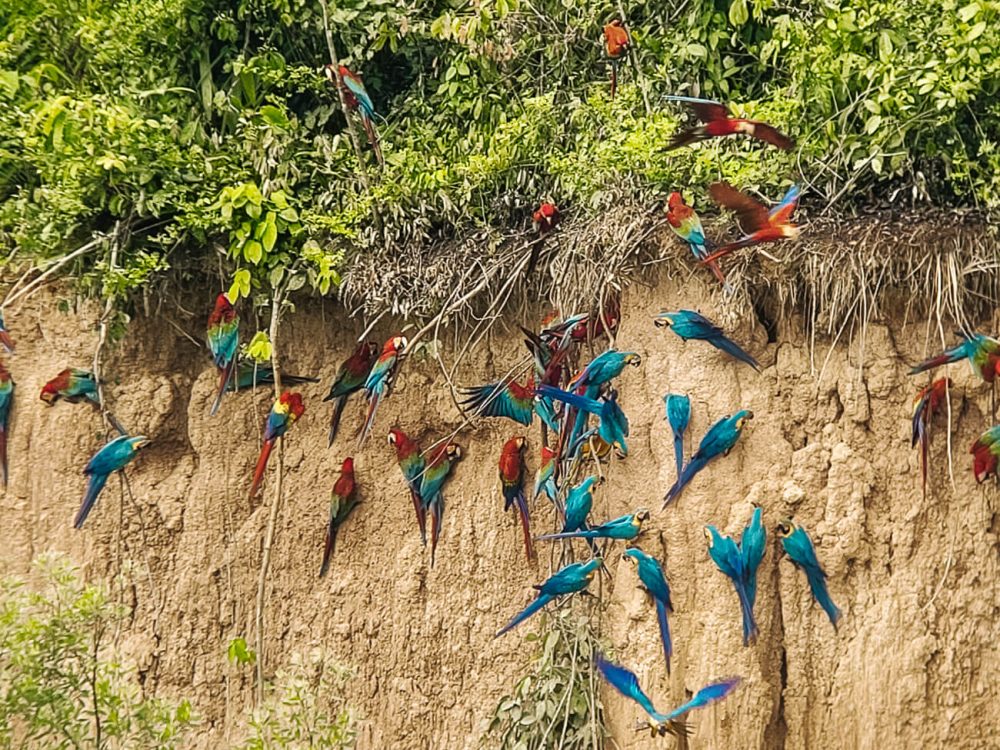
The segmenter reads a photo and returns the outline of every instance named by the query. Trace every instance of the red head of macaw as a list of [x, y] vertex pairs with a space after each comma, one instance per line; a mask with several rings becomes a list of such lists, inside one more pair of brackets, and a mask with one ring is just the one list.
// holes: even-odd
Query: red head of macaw
[[5, 489], [8, 481], [7, 437], [14, 392], [14, 382], [8, 370], [0, 362], [0, 466]]
[[532, 553], [529, 512], [524, 491], [524, 484], [526, 469], [524, 459], [527, 443], [523, 436], [517, 436], [508, 440], [503, 446], [499, 462], [499, 474], [501, 483], [502, 493], [505, 500], [505, 511], [515, 505], [520, 516], [523, 530], [526, 555], [530, 563]]
[[353, 458], [349, 457], [344, 459], [339, 476], [332, 489], [327, 530], [324, 543], [324, 551], [320, 573], [320, 577], [324, 577], [328, 572], [339, 528], [359, 502], [354, 498], [356, 487]]
[[795, 141], [772, 126], [760, 121], [731, 117], [725, 105], [717, 101], [681, 96], [667, 96], [669, 100], [685, 102], [689, 105], [697, 118], [702, 124], [680, 132], [673, 137], [668, 147], [672, 149], [698, 141], [737, 134], [743, 134], [785, 150], [792, 150], [795, 146]]
[[934, 414], [938, 412], [947, 401], [947, 392], [951, 385], [950, 378], [940, 378], [920, 391], [915, 399], [912, 423], [912, 436], [911, 447], [920, 443], [922, 476], [922, 486], [926, 496], [927, 468], [927, 463], [930, 435], [930, 427]]
[[[666, 215], [669, 224], [674, 233], [686, 243], [697, 260], [702, 260], [708, 257], [710, 253], [710, 245], [699, 216], [691, 207], [686, 204], [680, 193], [674, 191], [668, 196]], [[726, 286], [725, 278], [719, 266], [714, 260], [708, 263], [712, 272], [724, 287]]]
[[614, 99], [617, 88], [617, 69], [621, 59], [630, 48], [630, 38], [628, 32], [624, 27], [621, 20], [615, 19], [604, 26], [604, 37], [605, 51], [611, 61], [611, 99]]
[[421, 500], [420, 490], [422, 478], [426, 463], [417, 443], [406, 435], [402, 430], [394, 428], [389, 431], [388, 442], [394, 448], [399, 466], [407, 483], [414, 507], [421, 536], [422, 543], [426, 546], [426, 510]]
[[724, 208], [734, 211], [738, 216], [745, 236], [735, 242], [725, 245], [701, 261], [706, 264], [716, 260], [739, 248], [770, 242], [796, 238], [801, 233], [799, 227], [791, 222], [791, 217], [796, 208], [800, 192], [798, 186], [794, 185], [790, 187], [780, 202], [770, 210], [749, 196], [737, 190], [725, 182], [712, 183], [709, 190], [714, 201]]
[[275, 443], [304, 412], [304, 405], [300, 394], [292, 392], [283, 392], [274, 403], [265, 423], [264, 430], [264, 441], [254, 473], [250, 494], [251, 499], [255, 496], [263, 476], [271, 452]]
[[222, 293], [217, 296], [214, 308], [208, 319], [207, 330], [207, 338], [215, 364], [220, 374], [219, 390], [210, 412], [211, 416], [216, 414], [233, 373], [236, 368], [237, 360], [239, 325], [239, 316], [226, 294]]
[[534, 228], [538, 233], [543, 235], [548, 233], [556, 227], [560, 220], [560, 212], [556, 205], [550, 202], [542, 202], [538, 209], [533, 212], [532, 219]]
[[408, 343], [406, 337], [401, 335], [395, 335], [386, 342], [379, 357], [371, 369], [365, 382], [366, 397], [369, 403], [368, 413], [359, 440], [359, 446], [363, 444], [370, 433], [381, 400], [386, 397], [391, 387], [399, 361], [399, 357], [405, 349]]

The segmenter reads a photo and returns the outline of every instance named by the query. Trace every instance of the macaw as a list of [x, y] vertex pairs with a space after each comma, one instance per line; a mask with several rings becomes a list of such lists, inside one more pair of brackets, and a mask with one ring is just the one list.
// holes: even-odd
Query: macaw
[[491, 417], [506, 417], [526, 426], [532, 423], [535, 406], [535, 391], [534, 382], [531, 377], [523, 386], [516, 382], [511, 376], [503, 380], [478, 386], [462, 388], [460, 393], [467, 398], [460, 402], [463, 407], [471, 407], [474, 412], [482, 416]]
[[536, 498], [544, 491], [549, 500], [556, 504], [558, 496], [558, 490], [555, 483], [555, 474], [557, 453], [546, 445], [541, 446], [541, 458], [539, 466], [536, 473], [536, 477], [534, 487], [534, 497]]
[[614, 99], [617, 88], [617, 74], [620, 61], [628, 51], [630, 47], [630, 38], [620, 19], [614, 19], [604, 26], [604, 40], [605, 50], [610, 60], [611, 66], [611, 99]]
[[970, 453], [974, 455], [974, 473], [977, 483], [983, 483], [989, 476], [997, 474], [997, 465], [1000, 454], [1000, 425], [996, 425], [987, 430], [975, 441], [970, 449]]
[[532, 215], [532, 224], [537, 236], [533, 242], [526, 274], [531, 275], [535, 268], [544, 244], [544, 237], [556, 228], [561, 218], [559, 210], [556, 205], [550, 202], [542, 202], [539, 207]]
[[584, 387], [591, 388], [602, 385], [621, 375], [626, 365], [637, 367], [641, 366], [641, 356], [635, 352], [622, 352], [615, 349], [609, 349], [596, 357], [580, 372], [569, 381], [567, 389], [573, 391]]
[[288, 429], [305, 412], [301, 394], [287, 391], [282, 393], [274, 403], [265, 422], [262, 448], [256, 466], [249, 495], [251, 500], [255, 497], [261, 481], [272, 450], [278, 438], [282, 437]]
[[735, 414], [721, 418], [711, 427], [702, 439], [698, 449], [688, 462], [674, 484], [666, 494], [663, 507], [679, 497], [683, 489], [708, 462], [720, 455], [726, 455], [734, 446], [741, 434], [743, 428], [748, 420], [753, 418], [753, 412], [746, 410], [741, 410]]
[[587, 529], [587, 519], [593, 505], [592, 487], [598, 480], [598, 476], [590, 475], [577, 485], [570, 488], [565, 504], [563, 529], [561, 533], [569, 533]]
[[930, 437], [930, 428], [934, 415], [947, 403], [948, 389], [952, 385], [949, 378], [940, 378], [920, 391], [915, 400], [912, 421], [912, 430], [911, 447], [915, 447], [919, 441], [920, 449], [923, 494], [926, 498], [927, 470], [928, 456]]
[[[365, 133], [380, 166], [384, 166], [384, 161], [374, 121], [376, 115], [373, 103], [365, 87], [361, 77], [343, 65], [339, 65], [340, 78], [343, 85], [343, 94], [348, 107], [359, 114]], [[336, 75], [332, 64], [327, 64], [324, 69], [328, 79], [332, 84], [336, 86]]]
[[10, 373], [2, 363], [0, 363], [0, 466], [4, 486], [6, 489], [8, 482], [8, 470], [7, 441], [15, 384]]
[[[582, 411], [598, 416], [600, 420], [598, 434], [601, 439], [610, 445], [616, 445], [620, 448], [622, 455], [627, 456], [627, 446], [624, 439], [629, 435], [629, 423], [626, 416], [618, 404], [615, 391], [611, 391], [608, 396], [600, 401], [590, 398], [561, 390], [550, 386], [543, 385], [538, 387], [539, 395], [564, 402]], [[569, 455], [574, 454], [571, 447]]]
[[705, 264], [715, 261], [737, 249], [765, 243], [797, 238], [802, 230], [790, 220], [799, 200], [800, 191], [798, 185], [792, 185], [778, 204], [769, 209], [751, 197], [737, 190], [725, 182], [712, 183], [709, 189], [710, 194], [714, 201], [722, 207], [737, 213], [744, 236], [738, 240], [720, 247], [701, 262]]
[[568, 330], [558, 337], [550, 337], [546, 338], [527, 329], [522, 326], [521, 329], [525, 336], [524, 342], [532, 356], [536, 378], [540, 383], [558, 386], [561, 381], [566, 368], [565, 361], [573, 342], [572, 331]]
[[743, 643], [745, 647], [755, 640], [758, 634], [758, 628], [753, 615], [753, 604], [750, 600], [747, 588], [747, 576], [742, 552], [737, 544], [731, 537], [721, 535], [714, 526], [705, 526], [705, 533], [708, 540], [708, 551], [719, 570], [729, 577], [738, 595], [742, 613]]
[[623, 459], [627, 457], [621, 452], [620, 448], [612, 446], [597, 435], [588, 435], [585, 433], [586, 438], [579, 442], [579, 449], [578, 454], [581, 460], [586, 461], [592, 459], [603, 463], [611, 453], [613, 448], [615, 454], [618, 459]]
[[329, 392], [324, 401], [334, 401], [328, 438], [328, 447], [331, 447], [336, 437], [343, 411], [349, 396], [363, 388], [375, 362], [378, 351], [378, 345], [371, 341], [365, 341], [360, 343], [354, 353], [340, 365]]
[[524, 459], [524, 455], [527, 445], [526, 440], [522, 435], [509, 439], [502, 448], [499, 464], [499, 473], [503, 495], [505, 502], [505, 512], [515, 505], [520, 517], [523, 529], [526, 555], [529, 563], [533, 554], [531, 542], [529, 511], [524, 491], [524, 485], [526, 469]]
[[359, 438], [359, 448], [364, 443], [370, 433], [381, 400], [387, 396], [391, 388], [399, 361], [400, 355], [405, 349], [408, 343], [406, 337], [399, 335], [395, 335], [386, 342], [381, 353], [369, 372], [364, 385], [366, 398], [369, 404], [367, 416]]
[[82, 472], [89, 477], [86, 490], [80, 507], [73, 524], [75, 529], [80, 529], [91, 511], [110, 474], [122, 470], [135, 456], [140, 448], [148, 444], [149, 440], [146, 436], [136, 436], [120, 435], [103, 446], [90, 460]]
[[703, 124], [677, 133], [670, 142], [668, 150], [715, 137], [722, 137], [741, 133], [784, 150], [791, 150], [795, 148], [795, 141], [769, 124], [759, 121], [731, 117], [725, 105], [716, 101], [683, 96], [665, 96], [667, 100], [687, 103], [695, 115]]
[[648, 715], [653, 735], [676, 734], [687, 733], [682, 724], [678, 726], [678, 720], [689, 711], [706, 706], [727, 696], [741, 682], [740, 678], [736, 677], [709, 684], [700, 690], [687, 702], [665, 714], [656, 711], [649, 697], [644, 693], [639, 685], [636, 675], [626, 668], [608, 661], [599, 653], [595, 653], [595, 666], [605, 680], [623, 696], [636, 702]]
[[678, 311], [662, 311], [654, 317], [654, 324], [658, 327], [668, 327], [683, 340], [703, 340], [720, 350], [759, 371], [759, 365], [753, 357], [725, 335], [722, 329], [699, 313], [691, 310], [682, 309]]
[[493, 637], [498, 638], [515, 627], [543, 608], [557, 597], [569, 595], [586, 589], [602, 562], [601, 557], [595, 557], [587, 561], [569, 564], [555, 573], [543, 583], [534, 587], [538, 592], [534, 601], [518, 614]]
[[[42, 401], [51, 406], [61, 399], [74, 404], [83, 402], [88, 403], [97, 410], [101, 410], [98, 386], [93, 374], [89, 371], [75, 368], [66, 368], [45, 384], [41, 390], [40, 397]], [[107, 413], [108, 421], [122, 436], [128, 433], [111, 413]]]
[[[699, 216], [690, 206], [686, 205], [680, 193], [672, 192], [668, 197], [666, 216], [669, 224], [674, 233], [686, 243], [697, 260], [702, 260], [708, 257], [710, 253], [710, 244], [705, 233]], [[727, 291], [730, 288], [718, 264], [713, 260], [708, 266], [717, 279]]]
[[813, 543], [807, 532], [790, 519], [785, 519], [777, 528], [778, 534], [785, 552], [794, 565], [805, 573], [813, 596], [825, 612], [836, 630], [842, 614], [830, 597], [826, 582], [827, 575], [819, 563]]
[[740, 541], [740, 549], [745, 573], [747, 597], [752, 609], [756, 602], [757, 580], [757, 572], [766, 550], [766, 531], [762, 523], [762, 508], [755, 507], [750, 523], [743, 530]]
[[538, 536], [537, 540], [553, 540], [571, 538], [598, 539], [609, 539], [630, 541], [638, 537], [642, 530], [642, 524], [650, 518], [650, 513], [644, 509], [635, 513], [623, 515], [599, 526], [568, 532]]
[[388, 442], [395, 450], [398, 464], [406, 481], [414, 507], [423, 546], [426, 546], [426, 510], [422, 501], [420, 492], [423, 475], [426, 463], [416, 442], [411, 439], [401, 430], [394, 428], [389, 431]]
[[623, 559], [630, 560], [636, 564], [639, 579], [654, 600], [666, 665], [667, 674], [670, 675], [670, 661], [672, 653], [672, 644], [668, 621], [668, 612], [673, 612], [669, 587], [662, 566], [656, 559], [645, 553], [637, 547], [630, 547], [623, 552]]
[[332, 489], [328, 525], [324, 545], [324, 550], [320, 573], [321, 578], [326, 576], [334, 550], [338, 529], [360, 502], [355, 498], [356, 486], [353, 463], [353, 458], [349, 457], [344, 459], [339, 476]]
[[[235, 376], [231, 379], [227, 387], [228, 392], [251, 389], [261, 385], [274, 385], [274, 374], [273, 369], [269, 363], [254, 363], [253, 361], [241, 359], [238, 363]], [[282, 385], [297, 385], [307, 383], [317, 383], [320, 379], [311, 377], [286, 374], [282, 373]]]
[[429, 509], [431, 513], [431, 567], [435, 561], [437, 543], [439, 538], [443, 517], [444, 499], [441, 490], [451, 471], [454, 464], [462, 458], [462, 450], [460, 446], [454, 443], [448, 443], [439, 447], [431, 459], [426, 465], [421, 478], [420, 493], [425, 515]]
[[690, 400], [687, 395], [667, 394], [664, 397], [666, 417], [671, 427], [674, 437], [674, 450], [678, 477], [682, 474], [684, 458], [683, 437], [690, 420]]
[[910, 374], [916, 374], [946, 364], [956, 363], [963, 359], [968, 359], [973, 371], [979, 378], [987, 383], [993, 384], [1000, 362], [1000, 340], [981, 334], [967, 334], [956, 331], [956, 335], [962, 339], [961, 343], [945, 351], [941, 354], [926, 360], [911, 368]]
[[208, 319], [207, 330], [207, 337], [214, 361], [220, 375], [220, 379], [217, 396], [210, 410], [210, 415], [214, 416], [220, 407], [221, 401], [238, 362], [239, 317], [225, 292], [217, 296], [214, 308]]
[[572, 315], [562, 320], [557, 319], [557, 313], [554, 312], [543, 321], [543, 327], [539, 335], [542, 340], [547, 342], [558, 341], [562, 341], [567, 336], [572, 337], [572, 333], [578, 326], [583, 325], [588, 321], [589, 315], [585, 313], [580, 313]]
[[2, 310], [0, 310], [0, 343], [8, 353], [13, 354], [15, 350], [15, 347], [11, 337], [6, 327]]

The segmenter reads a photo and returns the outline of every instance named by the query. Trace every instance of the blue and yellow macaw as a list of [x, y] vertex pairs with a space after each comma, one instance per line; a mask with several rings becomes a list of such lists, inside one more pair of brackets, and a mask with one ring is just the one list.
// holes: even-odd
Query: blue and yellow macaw
[[955, 333], [962, 341], [955, 346], [934, 357], [927, 359], [911, 368], [910, 374], [916, 374], [939, 366], [958, 362], [964, 359], [968, 360], [973, 371], [980, 379], [990, 384], [994, 382], [1000, 362], [1000, 340], [981, 334], [967, 334], [960, 332]]
[[15, 384], [9, 371], [0, 362], [0, 468], [5, 489], [8, 483], [8, 462], [7, 449], [9, 425], [14, 394]]
[[[617, 402], [617, 393], [611, 390], [601, 401], [541, 384], [538, 388], [539, 395], [566, 403], [583, 412], [593, 414], [599, 417], [598, 436], [610, 445], [617, 445], [623, 455], [627, 457], [627, 446], [625, 440], [629, 433], [629, 421]], [[567, 453], [572, 456], [575, 452], [572, 446]]]
[[678, 478], [683, 471], [684, 457], [683, 438], [690, 419], [690, 400], [687, 395], [668, 394], [664, 395], [666, 418], [673, 432], [675, 456]]
[[91, 511], [110, 474], [122, 470], [136, 455], [139, 449], [150, 442], [146, 436], [134, 436], [122, 435], [105, 444], [89, 461], [82, 472], [88, 476], [87, 488], [80, 507], [73, 524], [75, 529], [80, 529]]
[[766, 531], [762, 523], [762, 511], [761, 507], [755, 507], [750, 523], [745, 527], [740, 540], [740, 547], [746, 579], [747, 596], [751, 606], [755, 606], [757, 586], [757, 571], [765, 553], [766, 547]]
[[572, 563], [559, 570], [543, 583], [534, 587], [538, 592], [536, 599], [517, 615], [493, 637], [499, 637], [512, 629], [542, 609], [550, 602], [560, 596], [565, 596], [582, 591], [587, 588], [595, 573], [602, 563], [601, 557], [595, 557], [585, 562]]
[[588, 390], [607, 383], [621, 375], [627, 364], [638, 368], [641, 364], [641, 356], [635, 352], [623, 352], [613, 349], [609, 349], [596, 357], [581, 371], [568, 382], [568, 390], [575, 391], [586, 386]]
[[698, 449], [685, 466], [675, 483], [666, 494], [663, 507], [678, 498], [686, 485], [713, 459], [721, 455], [727, 455], [736, 443], [747, 421], [753, 418], [753, 413], [748, 410], [742, 410], [733, 415], [724, 417], [713, 424], [703, 438]]
[[818, 560], [813, 543], [807, 532], [789, 518], [778, 525], [777, 529], [783, 548], [794, 565], [805, 573], [813, 596], [825, 612], [836, 630], [842, 614], [831, 598], [826, 583], [827, 576]]
[[575, 531], [544, 535], [537, 537], [538, 540], [554, 540], [570, 538], [599, 539], [609, 539], [630, 541], [638, 537], [642, 530], [642, 524], [650, 518], [650, 513], [644, 509], [634, 513], [621, 516], [599, 526], [586, 529], [580, 529]]
[[655, 316], [654, 323], [657, 327], [668, 327], [684, 341], [692, 339], [706, 341], [714, 347], [747, 364], [759, 371], [759, 365], [753, 357], [725, 335], [722, 329], [697, 312], [689, 310], [663, 311]]
[[678, 721], [688, 712], [708, 705], [727, 696], [741, 682], [740, 678], [736, 677], [709, 684], [700, 690], [687, 702], [665, 714], [657, 711], [649, 698], [642, 690], [634, 673], [623, 667], [607, 660], [599, 653], [595, 653], [595, 666], [604, 679], [623, 696], [634, 701], [647, 713], [650, 726], [654, 735], [675, 734], [687, 734], [683, 724], [678, 725]]
[[366, 398], [369, 404], [367, 416], [359, 438], [359, 447], [363, 445], [371, 431], [379, 405], [388, 394], [391, 388], [401, 356], [408, 343], [406, 337], [401, 335], [396, 335], [387, 340], [376, 362], [371, 368], [364, 385]]
[[535, 407], [535, 389], [533, 379], [529, 378], [525, 385], [521, 385], [509, 376], [503, 380], [478, 386], [461, 388], [460, 392], [465, 398], [459, 405], [470, 408], [477, 414], [488, 417], [506, 417], [527, 427], [532, 423]]
[[208, 319], [207, 328], [207, 338], [220, 378], [217, 396], [210, 410], [210, 415], [214, 416], [217, 412], [237, 364], [239, 340], [239, 316], [226, 294], [222, 293], [217, 296], [214, 308]]
[[450, 475], [453, 465], [461, 459], [463, 454], [460, 445], [453, 443], [446, 443], [438, 448], [432, 457], [426, 464], [420, 484], [420, 495], [425, 514], [429, 511], [431, 516], [431, 566], [433, 567], [436, 556], [436, 548], [440, 534], [443, 518], [444, 498], [442, 492], [443, 485]]
[[709, 554], [719, 569], [731, 580], [737, 593], [741, 607], [743, 631], [743, 642], [745, 646], [756, 640], [758, 628], [753, 615], [753, 607], [747, 588], [748, 576], [742, 552], [737, 544], [731, 537], [721, 535], [713, 525], [705, 526]]
[[637, 547], [630, 547], [623, 552], [623, 559], [630, 560], [636, 563], [638, 576], [642, 584], [653, 598], [663, 647], [667, 674], [670, 675], [670, 661], [672, 654], [672, 644], [668, 620], [668, 612], [673, 612], [670, 591], [662, 566], [656, 559], [645, 553]]

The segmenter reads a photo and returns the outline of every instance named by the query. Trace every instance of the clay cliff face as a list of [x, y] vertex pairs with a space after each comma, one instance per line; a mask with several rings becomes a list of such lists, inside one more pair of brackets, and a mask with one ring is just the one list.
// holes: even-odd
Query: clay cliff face
[[[620, 401], [631, 419], [630, 456], [607, 468], [608, 480], [597, 492], [594, 516], [606, 519], [644, 506], [655, 511], [640, 545], [665, 561], [673, 592], [674, 670], [666, 678], [652, 609], [629, 566], [613, 554], [602, 630], [660, 707], [676, 704], [711, 678], [738, 674], [745, 682], [728, 700], [693, 717], [691, 748], [787, 748], [994, 747], [1000, 732], [998, 541], [997, 489], [973, 482], [967, 446], [991, 422], [988, 392], [963, 365], [950, 367], [953, 481], [949, 479], [947, 414], [934, 425], [928, 497], [920, 495], [918, 453], [909, 447], [911, 401], [923, 378], [907, 378], [906, 365], [938, 346], [921, 325], [869, 324], [863, 350], [818, 340], [814, 350], [794, 320], [781, 325], [772, 344], [757, 321], [743, 321], [730, 329], [763, 364], [759, 375], [700, 342], [685, 343], [650, 322], [660, 307], [689, 307], [717, 316], [706, 286], [665, 284], [626, 291], [618, 347], [642, 353], [643, 365], [620, 378]], [[436, 363], [425, 356], [411, 357], [379, 416], [373, 439], [358, 453], [351, 435], [361, 422], [361, 405], [352, 401], [335, 448], [327, 450], [328, 405], [321, 402], [336, 367], [361, 331], [334, 306], [304, 301], [281, 327], [286, 372], [319, 375], [324, 382], [303, 387], [307, 412], [286, 437], [284, 494], [268, 584], [266, 664], [277, 666], [291, 653], [322, 644], [356, 673], [347, 696], [363, 715], [359, 748], [474, 748], [496, 702], [523, 672], [531, 648], [522, 641], [532, 625], [493, 641], [494, 631], [533, 596], [530, 585], [548, 576], [550, 557], [540, 542], [537, 562], [525, 565], [519, 525], [503, 511], [495, 465], [504, 439], [526, 433], [534, 472], [539, 434], [510, 422], [486, 421], [457, 437], [466, 452], [449, 487], [441, 545], [434, 570], [414, 528], [413, 511], [384, 435], [395, 424], [427, 444], [462, 424]], [[36, 396], [43, 382], [67, 365], [89, 366], [93, 355], [95, 309], [58, 313], [55, 300], [38, 298], [6, 318], [20, 345], [10, 367], [19, 388], [10, 444], [11, 484], [0, 503], [5, 528], [0, 573], [25, 573], [33, 556], [52, 549], [67, 553], [96, 578], [130, 570], [120, 595], [132, 612], [121, 638], [150, 691], [192, 698], [203, 721], [193, 744], [218, 748], [249, 699], [251, 685], [224, 664], [225, 646], [236, 635], [252, 639], [257, 576], [274, 478], [269, 472], [262, 500], [248, 501], [247, 492], [271, 391], [227, 396], [216, 419], [207, 416], [216, 381], [208, 356], [164, 321], [136, 321], [105, 363], [110, 401], [121, 422], [155, 440], [129, 470], [135, 502], [124, 499], [113, 478], [82, 532], [70, 528], [83, 487], [80, 468], [99, 445], [100, 419], [85, 406], [45, 406]], [[744, 407], [756, 415], [737, 447], [698, 476], [674, 507], [660, 513], [661, 495], [674, 479], [672, 444], [661, 397], [668, 391], [691, 394], [690, 443], [720, 416]], [[705, 523], [735, 535], [749, 519], [754, 503], [762, 505], [769, 534], [756, 608], [761, 634], [756, 646], [742, 647], [736, 594], [706, 555]], [[811, 532], [844, 618], [837, 634], [811, 598], [804, 576], [780, 556], [774, 525], [790, 513]], [[317, 579], [330, 489], [343, 456], [353, 454], [363, 503], [341, 531], [333, 569], [327, 580]], [[460, 383], [484, 382], [505, 371], [522, 346], [512, 319], [511, 332], [494, 334], [458, 368]], [[633, 732], [638, 707], [606, 691], [608, 716], [619, 747], [650, 748], [671, 745]], [[532, 504], [539, 532], [554, 524], [547, 502]], [[203, 319], [180, 323], [200, 340]], [[210, 293], [190, 304], [210, 309]], [[380, 326], [372, 335], [380, 341], [393, 331]]]

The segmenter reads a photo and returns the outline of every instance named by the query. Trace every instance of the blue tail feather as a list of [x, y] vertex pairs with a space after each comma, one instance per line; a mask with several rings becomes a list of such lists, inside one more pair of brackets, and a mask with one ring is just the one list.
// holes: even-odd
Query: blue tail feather
[[745, 588], [741, 585], [735, 584], [741, 607], [743, 634], [743, 641], [744, 647], [756, 641], [759, 631], [753, 615], [753, 607], [748, 598]]
[[719, 336], [711, 339], [711, 343], [723, 351], [737, 359], [751, 366], [755, 370], [759, 371], [759, 365], [754, 358], [737, 344], [724, 336]]
[[500, 637], [539, 611], [551, 601], [553, 597], [546, 594], [539, 594], [537, 598], [518, 614], [505, 626], [501, 630], [497, 632], [494, 638]]
[[76, 516], [73, 524], [75, 529], [80, 529], [87, 518], [107, 480], [108, 474], [94, 474], [89, 477], [86, 491], [79, 510]]
[[842, 614], [840, 610], [834, 603], [830, 597], [824, 577], [821, 571], [811, 571], [807, 573], [807, 577], [813, 596], [826, 613], [836, 631], [838, 622]]
[[664, 508], [679, 497], [684, 488], [707, 463], [705, 459], [696, 456], [690, 460], [683, 469], [675, 483], [666, 494], [663, 505]]
[[684, 457], [683, 444], [683, 435], [675, 435], [674, 440], [675, 457], [677, 469], [677, 476], [680, 477], [683, 470]]
[[668, 676], [670, 673], [670, 661], [672, 654], [672, 645], [667, 614], [666, 604], [657, 598], [656, 603], [657, 616], [666, 665], [666, 669]]

